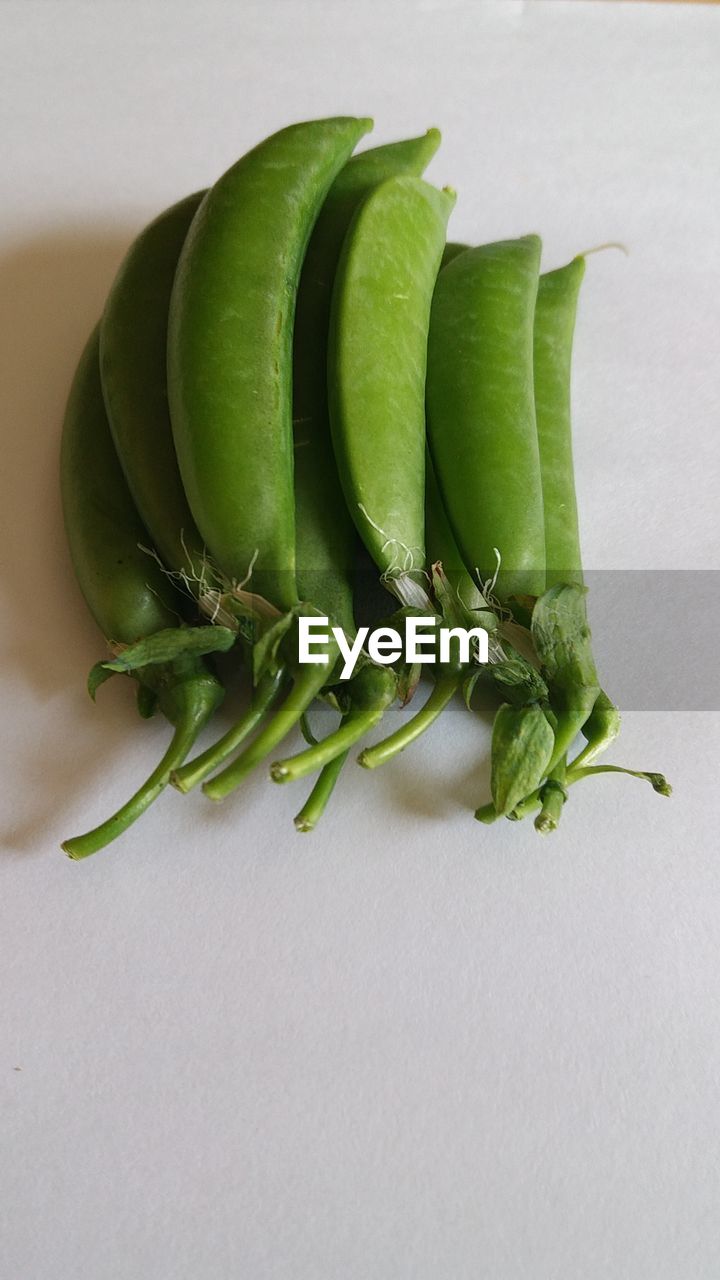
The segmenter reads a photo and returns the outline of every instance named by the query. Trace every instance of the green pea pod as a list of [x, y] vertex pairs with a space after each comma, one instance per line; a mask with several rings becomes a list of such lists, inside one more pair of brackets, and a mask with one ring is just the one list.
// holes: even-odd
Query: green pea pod
[[546, 775], [553, 752], [554, 737], [552, 729], [540, 706], [535, 704], [518, 708], [504, 703], [497, 712], [493, 726], [491, 780], [491, 791], [494, 808], [498, 816], [510, 813], [522, 799], [537, 787]]
[[[333, 284], [345, 235], [357, 207], [379, 183], [392, 176], [421, 174], [439, 146], [440, 132], [431, 129], [426, 135], [368, 150], [350, 159], [331, 188], [311, 237], [301, 275], [296, 312], [293, 397], [294, 409], [297, 577], [300, 596], [311, 601], [350, 634], [354, 634], [352, 587], [358, 538], [344, 499], [331, 446], [327, 389], [327, 354]], [[317, 823], [321, 798], [330, 796], [329, 781], [337, 775], [331, 764], [336, 755], [347, 756], [348, 748], [378, 722], [396, 694], [393, 672], [362, 667], [348, 689], [350, 706], [339, 729], [307, 752], [276, 763], [270, 772], [276, 781], [290, 780], [321, 766], [328, 771], [325, 781], [313, 790], [312, 810], [298, 815], [298, 830], [308, 830]]]
[[[64, 420], [61, 455], [61, 488], [65, 526], [76, 576], [88, 607], [112, 647], [128, 646], [173, 627], [178, 622], [173, 589], [157, 563], [139, 547], [149, 540], [129, 493], [113, 444], [103, 400], [99, 366], [99, 335], [97, 327], [85, 347], [72, 386]], [[159, 765], [133, 797], [115, 815], [89, 833], [66, 841], [62, 846], [72, 859], [81, 859], [110, 843], [140, 816], [168, 782], [171, 770], [181, 763], [197, 735], [222, 698], [223, 688], [204, 666], [201, 658], [189, 651], [142, 668], [135, 674], [141, 685], [149, 690], [174, 728], [173, 740]]]
[[155, 632], [178, 624], [177, 595], [163, 571], [139, 545], [148, 542], [148, 534], [139, 517], [122, 474], [107, 423], [99, 374], [99, 336], [96, 328], [85, 347], [72, 384], [64, 420], [61, 451], [61, 491], [66, 532], [75, 574], [86, 602], [101, 631], [111, 644], [127, 645]]
[[271, 136], [235, 164], [208, 192], [196, 213], [182, 251], [171, 298], [168, 338], [168, 391], [175, 443], [185, 491], [200, 532], [220, 568], [232, 579], [244, 581], [252, 568], [252, 588], [281, 609], [296, 604], [291, 381], [293, 321], [298, 279], [309, 236], [330, 185], [371, 122], [346, 117], [296, 124]]
[[[133, 243], [118, 272], [105, 307], [100, 330], [100, 359], [104, 398], [116, 447], [130, 489], [154, 543], [175, 579], [200, 603], [202, 609], [212, 617], [222, 594], [222, 616], [242, 629], [242, 623], [208, 559], [186, 499], [177, 462], [168, 405], [167, 382], [167, 338], [169, 305], [179, 257], [194, 215], [205, 193], [201, 192], [186, 198], [157, 217]], [[283, 673], [275, 671], [260, 676], [248, 709], [222, 738], [185, 768], [173, 770], [171, 781], [183, 792], [220, 764], [227, 754], [238, 749], [272, 707], [283, 686]]]
[[[377, 185], [355, 214], [346, 236], [334, 284], [328, 350], [329, 407], [334, 447], [346, 502], [365, 545], [387, 584], [403, 602], [427, 603], [426, 592], [412, 576], [424, 570], [424, 493], [425, 477], [424, 388], [430, 301], [441, 258], [447, 221], [455, 200], [454, 193], [439, 191], [415, 177], [400, 176]], [[335, 745], [344, 747], [366, 732], [390, 702], [389, 672], [372, 676], [373, 684], [384, 689], [373, 709], [360, 704], [356, 716], [336, 732]], [[372, 750], [384, 761], [428, 727], [453, 694], [443, 686], [405, 729], [401, 743], [396, 734]], [[278, 761], [273, 775], [279, 782], [294, 776], [295, 768], [307, 768], [312, 757], [307, 751], [292, 761]], [[359, 761], [373, 768], [374, 757], [364, 750]]]
[[117, 273], [104, 309], [100, 330], [100, 364], [104, 398], [115, 446], [135, 505], [164, 563], [173, 571], [186, 573], [189, 585], [196, 588], [204, 570], [204, 546], [188, 506], [177, 463], [168, 406], [166, 362], [168, 312], [173, 282], [181, 249], [204, 192], [198, 192], [177, 203], [150, 223], [132, 244]]
[[[578, 257], [565, 266], [540, 277], [535, 316], [534, 345], [534, 371], [537, 421], [544, 503], [547, 571], [546, 586], [583, 581], [572, 454], [572, 435], [570, 397], [572, 347], [578, 296], [585, 269], [584, 258]], [[589, 742], [575, 763], [588, 765], [602, 753], [619, 734], [620, 712], [602, 690], [581, 730]]]
[[481, 584], [492, 579], [494, 594], [501, 602], [516, 595], [539, 596], [544, 588], [545, 554], [542, 490], [533, 390], [533, 323], [539, 273], [540, 239], [532, 236], [471, 249], [456, 256], [439, 275], [433, 301], [429, 337], [427, 387], [428, 437], [438, 483], [448, 518], [467, 568], [478, 574]]
[[[293, 378], [293, 424], [295, 451], [296, 562], [298, 594], [351, 634], [355, 631], [352, 603], [352, 580], [357, 536], [345, 505], [330, 442], [327, 395], [327, 348], [333, 280], [347, 227], [358, 204], [377, 183], [393, 173], [420, 173], [437, 149], [440, 134], [433, 129], [423, 137], [382, 146], [351, 157], [330, 188], [310, 238], [299, 282], [294, 329]], [[303, 773], [322, 767], [327, 777], [313, 790], [312, 816], [304, 815], [299, 830], [316, 825], [336, 779], [333, 756], [347, 753], [346, 741], [356, 739], [379, 719], [394, 691], [394, 676], [387, 670], [372, 678], [361, 672], [350, 688], [350, 710], [338, 734], [330, 734], [317, 749], [317, 759], [305, 759]], [[234, 729], [219, 742], [173, 777], [176, 784], [183, 790], [207, 777], [239, 743]], [[378, 703], [374, 708], [369, 705], [367, 689], [373, 688]]]
[[331, 445], [327, 388], [328, 339], [333, 285], [345, 235], [357, 207], [377, 185], [391, 176], [421, 174], [439, 146], [440, 133], [432, 129], [423, 136], [377, 147], [351, 157], [335, 180], [322, 207], [308, 245], [299, 284], [294, 335], [293, 380], [293, 405], [295, 448], [296, 537], [298, 591], [301, 598], [312, 601], [350, 633], [354, 632], [351, 586], [356, 555], [356, 531], [345, 504]]
[[583, 581], [573, 467], [570, 399], [572, 346], [578, 296], [585, 269], [584, 258], [578, 257], [562, 269], [540, 275], [534, 321], [534, 390], [543, 497], [546, 553], [546, 585]]
[[435, 189], [416, 177], [400, 177], [384, 182], [374, 190], [355, 215], [345, 241], [334, 287], [328, 358], [330, 413], [334, 448], [347, 505], [365, 544], [387, 583], [405, 603], [411, 603], [404, 590], [413, 572], [424, 570], [425, 378], [430, 304], [444, 245], [446, 223], [455, 201], [454, 193]]

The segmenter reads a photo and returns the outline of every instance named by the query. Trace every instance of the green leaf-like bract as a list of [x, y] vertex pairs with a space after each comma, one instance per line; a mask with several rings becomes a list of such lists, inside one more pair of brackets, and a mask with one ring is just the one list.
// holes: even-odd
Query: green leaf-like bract
[[554, 734], [546, 716], [538, 703], [517, 708], [506, 703], [499, 708], [494, 721], [492, 742], [491, 791], [494, 807], [498, 814], [509, 814], [523, 798], [535, 790], [545, 775], [554, 748]]
[[180, 657], [197, 657], [214, 652], [227, 652], [237, 640], [236, 631], [220, 626], [194, 627], [169, 628], [157, 632], [124, 649], [113, 659], [101, 664], [108, 673], [129, 673], [145, 667], [171, 662]]
[[544, 593], [535, 604], [532, 616], [531, 629], [535, 649], [541, 664], [543, 675], [551, 691], [555, 689], [567, 692], [580, 688], [600, 688], [591, 646], [591, 635], [586, 612], [586, 588], [578, 584], [557, 584]]

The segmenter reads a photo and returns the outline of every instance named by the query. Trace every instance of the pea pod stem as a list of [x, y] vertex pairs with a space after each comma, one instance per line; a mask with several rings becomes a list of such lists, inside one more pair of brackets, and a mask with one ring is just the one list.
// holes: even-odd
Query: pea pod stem
[[340, 755], [345, 755], [354, 744], [377, 724], [384, 712], [385, 704], [375, 708], [351, 710], [339, 728], [322, 741], [290, 758], [274, 763], [271, 768], [271, 775], [274, 781], [280, 783], [295, 781], [325, 766]]
[[547, 769], [547, 775], [550, 776], [570, 749], [577, 736], [581, 731], [591, 713], [598, 694], [597, 688], [581, 686], [572, 690], [562, 701], [563, 705], [556, 704], [554, 709], [556, 715], [555, 742], [550, 762]]
[[605, 773], [615, 773], [624, 774], [638, 779], [647, 781], [657, 793], [668, 797], [671, 795], [672, 789], [665, 776], [657, 772], [632, 770], [621, 766], [605, 765], [599, 765], [578, 768], [574, 762], [572, 781], [578, 781], [584, 778]]
[[535, 829], [541, 834], [547, 834], [556, 831], [567, 796], [566, 774], [567, 770], [567, 756], [563, 755], [539, 791], [539, 798], [542, 806], [541, 811], [535, 819]]
[[295, 829], [302, 834], [313, 830], [324, 813], [341, 771], [347, 760], [349, 751], [345, 751], [333, 757], [323, 768], [308, 798], [294, 820]]
[[394, 733], [372, 747], [364, 749], [358, 758], [360, 764], [365, 768], [372, 769], [386, 763], [427, 730], [448, 704], [462, 683], [462, 676], [455, 673], [439, 676], [430, 695], [421, 709]]
[[215, 801], [220, 801], [236, 788], [255, 767], [262, 763], [295, 726], [314, 699], [321, 691], [327, 679], [327, 666], [314, 664], [299, 671], [289, 694], [276, 713], [265, 725], [257, 737], [234, 761], [213, 778], [203, 784], [203, 792]]
[[618, 735], [620, 727], [620, 713], [605, 692], [601, 690], [588, 719], [581, 729], [588, 742], [573, 762], [573, 769], [590, 765], [608, 748]]
[[[659, 795], [670, 796], [672, 788], [663, 775], [655, 772], [632, 770], [621, 766], [601, 765], [586, 767], [577, 767], [577, 761], [573, 761], [567, 769], [563, 784], [568, 787], [588, 777], [606, 773], [624, 774], [648, 782]], [[513, 820], [521, 820], [543, 807], [543, 789], [548, 784], [544, 784], [522, 800], [508, 816]], [[494, 805], [490, 802], [478, 808], [475, 813], [475, 818], [485, 824], [491, 824], [501, 816], [495, 809]], [[548, 827], [542, 830], [552, 829]]]
[[187, 688], [180, 693], [181, 706], [170, 744], [158, 765], [139, 789], [115, 814], [88, 832], [63, 842], [62, 848], [72, 860], [81, 860], [100, 850], [128, 829], [148, 808], [166, 786], [173, 771], [181, 765], [200, 732], [214, 711], [219, 701], [218, 690], [206, 680], [186, 682]]
[[173, 786], [182, 793], [186, 793], [213, 773], [244, 741], [260, 724], [277, 698], [286, 679], [286, 669], [282, 665], [275, 672], [266, 674], [260, 681], [255, 691], [251, 705], [243, 716], [217, 741], [206, 750], [181, 768], [175, 768], [170, 779]]
[[296, 780], [327, 765], [338, 755], [344, 754], [378, 723], [395, 698], [397, 687], [396, 677], [385, 668], [368, 665], [362, 667], [351, 680], [347, 695], [349, 706], [339, 728], [325, 738], [292, 757], [276, 762], [271, 769], [271, 775], [274, 781], [281, 783]]

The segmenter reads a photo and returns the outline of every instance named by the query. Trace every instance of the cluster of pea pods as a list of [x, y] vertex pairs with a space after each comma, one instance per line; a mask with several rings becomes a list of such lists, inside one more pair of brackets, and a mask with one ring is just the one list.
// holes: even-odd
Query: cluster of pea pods
[[[76, 577], [111, 652], [89, 674], [90, 693], [116, 672], [136, 679], [140, 714], [161, 710], [175, 729], [165, 756], [135, 795], [106, 822], [62, 845], [72, 859], [85, 858], [126, 830], [170, 781], [183, 793], [201, 782], [206, 795], [220, 801], [263, 761], [279, 784], [315, 774], [314, 787], [295, 821], [301, 832], [316, 826], [350, 751], [396, 702], [407, 704], [419, 681], [417, 665], [380, 665], [363, 654], [349, 679], [341, 679], [336, 647], [328, 640], [324, 663], [300, 662], [297, 619], [326, 616], [350, 638], [356, 633], [358, 547], [362, 548], [395, 625], [416, 614], [453, 626], [484, 627], [489, 641], [487, 664], [458, 653], [433, 667], [430, 695], [391, 735], [360, 752], [367, 769], [383, 764], [427, 729], [459, 691], [469, 701], [479, 679], [502, 695], [492, 733], [491, 800], [476, 811], [481, 822], [533, 813], [539, 831], [555, 829], [571, 783], [611, 767], [593, 763], [618, 732], [619, 713], [600, 687], [590, 647], [578, 536], [570, 431], [570, 355], [583, 259], [541, 276], [541, 243], [535, 235], [474, 248], [445, 242], [455, 193], [429, 185], [421, 176], [440, 143], [438, 132], [352, 154], [372, 122], [343, 116], [291, 125], [263, 141], [206, 190], [183, 199], [152, 222], [131, 246], [81, 358], [69, 397], [62, 437], [61, 483], [65, 524]], [[194, 743], [224, 696], [212, 655], [230, 651], [249, 671], [250, 705], [226, 733], [188, 763]], [[317, 742], [309, 731], [306, 712], [319, 697], [339, 712], [339, 727]], [[299, 722], [309, 737], [306, 750], [277, 760], [280, 744]], [[639, 774], [665, 795], [670, 789], [660, 774]], [[586, 743], [572, 760], [570, 753], [579, 733]]]

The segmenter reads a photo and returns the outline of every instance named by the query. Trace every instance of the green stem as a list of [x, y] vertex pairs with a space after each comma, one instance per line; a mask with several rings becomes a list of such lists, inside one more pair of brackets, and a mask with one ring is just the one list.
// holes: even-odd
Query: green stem
[[421, 735], [437, 718], [450, 701], [462, 683], [463, 675], [453, 674], [438, 677], [431, 693], [422, 708], [397, 731], [372, 747], [364, 749], [358, 758], [363, 767], [371, 769], [384, 764]]
[[296, 677], [292, 689], [278, 710], [248, 747], [228, 766], [203, 786], [203, 791], [214, 801], [222, 801], [259, 764], [263, 762], [296, 724], [326, 683], [328, 667], [314, 664], [303, 668]]
[[378, 709], [352, 709], [339, 728], [315, 745], [311, 746], [294, 756], [272, 764], [271, 775], [274, 781], [280, 783], [297, 780], [324, 767], [340, 755], [345, 753], [381, 719], [385, 709], [383, 705]]
[[296, 830], [303, 833], [312, 831], [315, 827], [323, 814], [335, 786], [340, 773], [350, 752], [346, 751], [332, 758], [323, 768], [308, 798], [294, 820]]
[[[585, 778], [605, 773], [618, 773], [637, 778], [648, 782], [659, 795], [670, 796], [673, 789], [664, 776], [660, 773], [631, 770], [620, 766], [602, 765], [587, 767], [578, 767], [574, 761], [567, 770], [564, 783], [568, 787]], [[544, 787], [539, 787], [520, 802], [508, 816], [513, 820], [522, 820], [543, 806], [542, 794]], [[488, 824], [493, 823], [499, 816], [491, 802], [480, 807], [475, 813], [475, 817], [478, 821]]]
[[474, 816], [476, 820], [486, 825], [490, 825], [499, 819], [501, 815], [496, 810], [494, 804], [490, 801], [478, 808], [475, 812]]
[[573, 743], [590, 716], [598, 695], [597, 687], [583, 685], [576, 688], [563, 699], [565, 706], [554, 707], [557, 719], [555, 729], [555, 741], [552, 756], [547, 769], [548, 777], [568, 753]]
[[601, 755], [608, 748], [618, 735], [620, 727], [620, 714], [618, 709], [602, 689], [582, 730], [583, 735], [587, 738], [587, 744], [574, 760], [572, 767], [575, 768], [589, 765]]
[[657, 772], [637, 771], [618, 766], [604, 765], [577, 768], [577, 762], [573, 762], [569, 781], [575, 782], [587, 777], [605, 773], [619, 773], [647, 781], [657, 793], [669, 797], [672, 792], [671, 786], [663, 775]]
[[181, 765], [203, 727], [219, 703], [218, 691], [207, 681], [187, 681], [186, 696], [179, 712], [170, 744], [158, 765], [138, 791], [113, 815], [91, 831], [63, 842], [62, 847], [72, 860], [81, 860], [103, 848], [129, 828], [147, 809], [168, 783], [172, 771]]
[[345, 753], [363, 736], [379, 722], [387, 708], [393, 702], [397, 688], [395, 675], [385, 668], [374, 666], [365, 666], [353, 677], [346, 695], [349, 701], [349, 708], [343, 717], [339, 727], [320, 742], [316, 743], [294, 756], [275, 763], [271, 769], [271, 775], [276, 782], [292, 781], [323, 768], [337, 756]]
[[540, 789], [539, 797], [542, 805], [541, 811], [535, 819], [535, 828], [541, 835], [556, 831], [567, 796], [566, 776], [567, 768], [567, 757], [563, 756]]
[[210, 775], [254, 731], [276, 699], [282, 687], [286, 674], [284, 667], [280, 667], [276, 672], [266, 674], [259, 682], [253, 693], [251, 705], [233, 726], [216, 742], [186, 765], [173, 771], [170, 781], [181, 793], [186, 793]]

